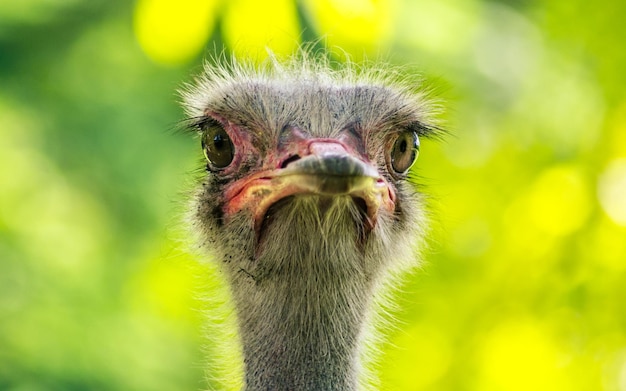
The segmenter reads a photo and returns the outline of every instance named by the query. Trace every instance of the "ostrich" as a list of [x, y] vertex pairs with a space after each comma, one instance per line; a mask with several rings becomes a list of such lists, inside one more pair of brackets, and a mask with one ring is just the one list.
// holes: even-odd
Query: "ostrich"
[[427, 222], [423, 196], [408, 179], [419, 152], [420, 138], [436, 134], [431, 103], [409, 83], [399, 80], [395, 71], [384, 67], [364, 69], [351, 64], [341, 66], [305, 53], [285, 61], [272, 58], [261, 66], [222, 61], [206, 68], [204, 73], [182, 93], [190, 127], [199, 133], [207, 167], [193, 201], [189, 220], [201, 246], [218, 259], [228, 284], [236, 312], [244, 363], [244, 390], [357, 390], [368, 386], [363, 366], [367, 341], [371, 341], [382, 296], [401, 273], [416, 264]]

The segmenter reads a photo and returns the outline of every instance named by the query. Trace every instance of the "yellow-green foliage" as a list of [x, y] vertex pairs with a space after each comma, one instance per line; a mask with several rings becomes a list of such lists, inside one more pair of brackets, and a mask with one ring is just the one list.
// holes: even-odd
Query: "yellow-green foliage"
[[[450, 109], [442, 116], [452, 134], [442, 142], [424, 141], [414, 174], [430, 193], [436, 222], [426, 265], [402, 287], [394, 328], [384, 349], [380, 370], [383, 390], [520, 390], [626, 391], [626, 55], [625, 4], [606, 0], [595, 1], [361, 0], [184, 1], [140, 0], [133, 2], [27, 0], [0, 2], [0, 390], [193, 390], [213, 387], [226, 376], [218, 361], [237, 361], [237, 351], [223, 352], [234, 325], [217, 321], [229, 310], [222, 297], [204, 296], [219, 284], [219, 276], [195, 260], [180, 220], [203, 157], [197, 139], [172, 131], [183, 117], [175, 91], [200, 71], [202, 61], [223, 50], [262, 61], [268, 48], [279, 56], [288, 54], [304, 42], [329, 47], [338, 61], [382, 58], [418, 70]], [[235, 390], [237, 378], [226, 385]]]

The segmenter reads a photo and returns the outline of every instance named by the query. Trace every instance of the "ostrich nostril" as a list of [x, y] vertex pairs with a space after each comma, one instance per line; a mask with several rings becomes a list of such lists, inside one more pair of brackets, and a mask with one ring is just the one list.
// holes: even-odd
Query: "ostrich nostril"
[[302, 158], [300, 156], [296, 154], [291, 156], [286, 159], [281, 163], [280, 168], [282, 169], [286, 168], [289, 164], [298, 160]]

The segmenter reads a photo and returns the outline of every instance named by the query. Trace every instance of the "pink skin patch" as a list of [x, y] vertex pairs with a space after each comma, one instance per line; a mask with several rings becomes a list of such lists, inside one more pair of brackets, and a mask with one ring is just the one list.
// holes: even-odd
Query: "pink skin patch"
[[[305, 195], [349, 196], [363, 200], [367, 208], [364, 224], [370, 230], [374, 228], [380, 209], [393, 213], [395, 206], [395, 193], [392, 187], [377, 171], [372, 165], [364, 161], [356, 150], [341, 140], [319, 138], [315, 139], [302, 139], [289, 144], [287, 150], [279, 151], [278, 155], [268, 158], [261, 171], [232, 183], [225, 190], [225, 202], [224, 210], [226, 219], [245, 208], [253, 212], [255, 232], [259, 235], [263, 220], [269, 208], [278, 201], [288, 196]], [[341, 168], [336, 167], [338, 161]]]

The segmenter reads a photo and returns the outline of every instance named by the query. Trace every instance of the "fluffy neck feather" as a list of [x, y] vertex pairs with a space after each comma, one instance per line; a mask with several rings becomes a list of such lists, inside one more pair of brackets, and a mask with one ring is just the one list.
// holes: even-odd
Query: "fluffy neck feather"
[[231, 284], [237, 308], [245, 361], [245, 374], [246, 390], [357, 390], [358, 386], [359, 359], [364, 327], [367, 319], [374, 286], [372, 275], [378, 267], [366, 258], [359, 242], [358, 225], [355, 221], [358, 211], [349, 198], [336, 198], [324, 213], [319, 212], [319, 199], [315, 197], [300, 197], [274, 211], [273, 220], [268, 226], [259, 257], [249, 265], [250, 270], [231, 272]]

